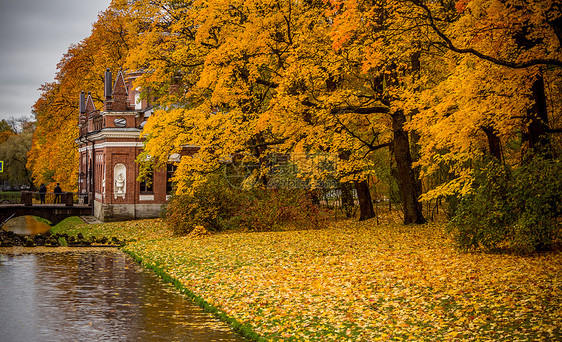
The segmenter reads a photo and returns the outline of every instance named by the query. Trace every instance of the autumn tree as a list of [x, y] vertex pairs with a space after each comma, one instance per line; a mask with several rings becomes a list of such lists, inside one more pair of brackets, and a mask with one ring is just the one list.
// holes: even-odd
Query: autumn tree
[[[22, 121], [21, 130], [18, 134], [12, 133], [8, 136], [6, 140], [0, 143], [0, 158], [4, 163], [4, 168], [2, 173], [0, 173], [0, 178], [7, 181], [14, 186], [19, 185], [33, 186], [31, 170], [27, 168], [28, 151], [29, 152], [31, 148], [32, 137], [35, 124], [31, 122], [23, 123]], [[9, 132], [13, 132], [11, 127]]]
[[[335, 56], [326, 63], [334, 70], [326, 79], [331, 82], [330, 87], [338, 91], [326, 91], [321, 98], [317, 94], [313, 98], [322, 99], [322, 105], [328, 109], [326, 117], [335, 121], [339, 130], [343, 130], [360, 147], [354, 149], [365, 156], [391, 145], [396, 165], [396, 176], [398, 180], [403, 207], [405, 223], [425, 223], [418, 198], [421, 193], [421, 187], [416, 173], [412, 166], [413, 161], [410, 149], [410, 138], [405, 126], [408, 117], [420, 110], [407, 99], [415, 89], [420, 67], [421, 50], [422, 46], [419, 37], [423, 32], [418, 28], [419, 24], [416, 20], [416, 13], [399, 1], [377, 2], [354, 1], [348, 2], [332, 1], [328, 18], [331, 20], [327, 33], [331, 40], [329, 56]], [[314, 64], [321, 65], [320, 59]], [[357, 153], [355, 159], [360, 158]]]
[[0, 121], [0, 143], [5, 142], [8, 138], [16, 133], [12, 126], [4, 119]]
[[209, 2], [195, 1], [189, 6], [176, 2], [159, 2], [161, 10], [153, 21], [152, 29], [141, 34], [140, 44], [130, 58], [130, 67], [150, 70], [138, 82], [145, 88], [150, 88], [160, 96], [160, 106], [167, 111], [158, 112], [148, 123], [145, 130], [148, 134], [146, 153], [164, 160], [183, 145], [201, 145], [200, 158], [183, 160], [178, 173], [188, 177], [188, 170], [198, 170], [202, 172], [220, 167], [221, 161], [236, 155], [238, 161], [257, 163], [265, 161], [268, 157], [268, 148], [279, 145], [285, 140], [259, 125], [278, 84], [279, 76], [277, 70], [284, 68], [285, 51], [291, 37], [283, 37], [284, 33], [292, 35], [293, 16], [298, 18], [297, 6], [263, 1], [249, 1], [238, 6], [228, 1]]
[[482, 0], [478, 1], [457, 1], [455, 7], [429, 2], [411, 1], [412, 5], [423, 10], [422, 17], [429, 30], [434, 33], [432, 41], [436, 45], [444, 49], [440, 59], [443, 65], [436, 86], [426, 89], [419, 98], [423, 112], [417, 116], [413, 126], [423, 135], [422, 161], [425, 175], [430, 175], [439, 169], [441, 165], [445, 165], [457, 176], [428, 193], [427, 198], [455, 192], [465, 192], [470, 181], [469, 174], [472, 162], [486, 155], [515, 165], [526, 155], [537, 153], [556, 155], [560, 147], [558, 138], [551, 135], [559, 131], [560, 116], [555, 108], [559, 107], [560, 97], [556, 90], [560, 87], [561, 58], [560, 41], [560, 6], [551, 1], [534, 1], [530, 2]]
[[561, 195], [557, 183], [559, 161], [556, 157], [560, 150], [559, 137], [552, 135], [559, 132], [560, 80], [562, 58], [560, 44], [561, 7], [555, 1], [533, 1], [529, 2], [483, 0], [456, 2], [454, 7], [437, 2], [411, 1], [412, 5], [421, 10], [424, 24], [432, 33], [432, 42], [443, 50], [439, 58], [442, 63], [435, 85], [422, 91], [417, 99], [423, 108], [411, 124], [421, 135], [423, 177], [430, 178], [446, 169], [448, 175], [423, 195], [426, 200], [444, 197], [461, 200], [452, 223], [456, 230], [457, 240], [464, 248], [480, 248], [495, 249], [505, 247], [527, 251], [539, 250], [551, 247], [558, 229], [555, 219], [560, 210], [558, 203]]
[[[76, 96], [80, 90], [92, 89], [94, 99], [101, 103], [103, 69], [122, 66], [142, 73], [135, 83], [157, 105], [144, 130], [146, 146], [138, 161], [149, 169], [163, 166], [185, 146], [199, 146], [196, 156], [180, 160], [176, 174], [178, 193], [186, 193], [209, 174], [221, 169], [226, 163], [255, 166], [247, 185], [257, 180], [266, 187], [275, 167], [272, 156], [292, 155], [300, 177], [312, 188], [321, 186], [323, 180], [336, 179], [349, 204], [352, 184], [358, 195], [362, 220], [375, 216], [368, 184], [369, 179], [380, 179], [381, 157], [388, 151], [392, 156], [392, 173], [398, 181], [405, 223], [425, 223], [421, 210], [422, 181], [425, 189], [422, 199], [433, 199], [470, 192], [472, 166], [488, 156], [513, 165], [538, 152], [550, 157], [556, 156], [560, 147], [559, 131], [560, 79], [560, 6], [554, 1], [478, 0], [444, 1], [404, 0], [369, 1], [357, 0], [348, 1], [198, 0], [117, 0], [99, 17], [90, 37], [70, 49], [61, 62], [55, 83], [45, 85], [35, 108], [38, 124], [31, 160], [38, 182], [53, 179], [71, 184], [77, 156], [65, 154], [76, 135]], [[56, 169], [57, 162], [69, 168]], [[325, 169], [317, 165], [337, 165]]]
[[110, 7], [98, 17], [98, 21], [93, 25], [92, 34], [81, 42], [70, 47], [57, 66], [58, 70], [54, 82], [45, 84], [41, 87], [42, 95], [35, 103], [34, 110], [37, 126], [33, 139], [33, 144], [30, 154], [28, 167], [33, 170], [33, 177], [37, 183], [46, 183], [59, 182], [63, 188], [70, 190], [77, 187], [78, 152], [74, 141], [78, 136], [78, 94], [82, 91], [90, 91], [95, 102], [100, 108], [103, 100], [103, 72], [107, 67], [116, 70], [122, 66], [128, 50], [125, 28], [126, 19], [122, 13]]
[[[335, 53], [329, 33], [334, 24], [326, 11], [330, 6], [318, 1], [301, 3], [261, 1], [248, 1], [238, 4], [227, 1], [209, 3], [197, 1], [186, 4], [175, 2], [144, 3], [136, 1], [137, 11], [145, 10], [145, 15], [155, 15], [151, 29], [141, 32], [139, 43], [129, 59], [129, 68], [150, 70], [138, 81], [145, 88], [149, 87], [160, 95], [161, 107], [168, 110], [159, 112], [150, 120], [145, 129], [147, 135], [146, 154], [164, 160], [183, 145], [200, 145], [199, 158], [185, 159], [180, 165], [178, 178], [194, 176], [193, 169], [204, 173], [220, 167], [221, 161], [236, 156], [238, 161], [263, 164], [274, 153], [293, 153], [304, 155], [328, 154], [338, 158], [339, 173], [335, 176], [344, 182], [354, 182], [360, 196], [362, 220], [374, 215], [366, 181], [372, 161], [367, 155], [391, 143], [383, 137], [389, 133], [376, 115], [388, 113], [388, 107], [375, 100], [352, 95], [356, 88], [364, 87], [365, 80], [354, 76], [355, 71], [344, 74], [353, 62]], [[320, 172], [307, 172], [313, 183], [325, 175]], [[262, 169], [260, 175], [263, 180], [268, 169]]]

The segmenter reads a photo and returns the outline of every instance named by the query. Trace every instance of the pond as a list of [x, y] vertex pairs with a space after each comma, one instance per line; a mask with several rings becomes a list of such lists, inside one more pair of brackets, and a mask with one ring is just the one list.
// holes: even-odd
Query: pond
[[3, 342], [30, 341], [202, 341], [245, 341], [226, 325], [203, 311], [169, 285], [164, 284], [154, 273], [139, 266], [129, 257], [117, 249], [109, 248], [28, 248], [0, 248], [0, 335]]
[[1, 228], [8, 231], [12, 231], [17, 234], [31, 235], [35, 234], [44, 233], [50, 230], [51, 226], [44, 222], [39, 219], [32, 216], [18, 216], [20, 217], [15, 217], [7, 221]]

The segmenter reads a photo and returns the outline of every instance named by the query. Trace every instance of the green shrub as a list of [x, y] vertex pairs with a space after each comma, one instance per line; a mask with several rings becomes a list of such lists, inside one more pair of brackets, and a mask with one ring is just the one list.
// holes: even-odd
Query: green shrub
[[225, 223], [239, 205], [238, 203], [239, 199], [237, 195], [234, 191], [224, 180], [219, 174], [209, 174], [206, 182], [199, 184], [194, 188], [191, 194], [173, 195], [165, 207], [163, 213], [163, 217], [168, 226], [178, 235], [187, 234], [196, 226], [201, 225], [212, 231], [224, 230]]
[[560, 224], [557, 220], [562, 208], [562, 162], [558, 159], [547, 159], [540, 157], [536, 158], [514, 169], [493, 161], [482, 167], [477, 167], [474, 172], [473, 191], [468, 195], [462, 197], [455, 215], [450, 223], [457, 244], [464, 250], [483, 249], [488, 251], [509, 250], [524, 253], [551, 249], [560, 236]]
[[257, 231], [267, 231], [278, 230], [293, 226], [293, 228], [308, 229], [312, 229], [319, 228], [325, 220], [325, 212], [317, 205], [313, 204], [313, 200], [310, 192], [300, 189], [290, 189], [292, 190], [278, 189], [273, 190], [267, 189], [255, 189], [245, 193], [246, 202], [244, 206], [239, 207], [234, 217], [239, 227], [246, 230]]
[[232, 187], [220, 173], [208, 175], [207, 181], [192, 188], [192, 193], [187, 195], [173, 195], [163, 211], [163, 217], [168, 226], [178, 235], [188, 234], [196, 226], [201, 225], [211, 231], [219, 231], [232, 229], [254, 231], [267, 231], [283, 229], [292, 226], [303, 229], [319, 227], [323, 222], [324, 213], [319, 207], [313, 204], [308, 192], [300, 189], [282, 190], [275, 190], [256, 188], [249, 190], [243, 190]]

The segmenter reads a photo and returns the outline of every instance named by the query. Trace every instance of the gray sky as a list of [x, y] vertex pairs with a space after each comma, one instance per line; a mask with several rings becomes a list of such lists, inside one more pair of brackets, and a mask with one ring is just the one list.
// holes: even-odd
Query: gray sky
[[14, 117], [31, 116], [31, 108], [40, 95], [38, 89], [42, 84], [53, 81], [56, 71], [56, 66], [71, 44], [76, 44], [90, 35], [93, 23], [97, 20], [98, 13], [105, 11], [112, 0], [0, 0], [0, 120]]

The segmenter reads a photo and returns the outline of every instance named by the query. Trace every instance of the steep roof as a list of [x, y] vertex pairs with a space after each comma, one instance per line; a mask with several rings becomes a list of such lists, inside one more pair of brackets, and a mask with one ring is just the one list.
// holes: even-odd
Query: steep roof
[[90, 91], [86, 99], [85, 108], [85, 115], [88, 116], [93, 112], [97, 111], [92, 97]]
[[125, 111], [129, 109], [128, 93], [128, 89], [126, 85], [124, 75], [122, 69], [118, 73], [114, 84], [112, 96], [113, 98], [113, 102], [110, 110], [117, 111]]

